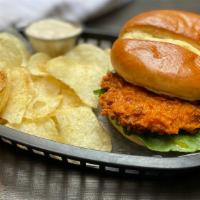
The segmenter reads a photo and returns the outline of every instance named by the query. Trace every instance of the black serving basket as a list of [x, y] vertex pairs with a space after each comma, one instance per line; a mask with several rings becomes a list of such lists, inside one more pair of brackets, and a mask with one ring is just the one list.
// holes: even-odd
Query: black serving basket
[[[46, 158], [59, 160], [68, 166], [75, 165], [81, 168], [93, 168], [103, 172], [114, 172], [122, 174], [171, 174], [189, 171], [200, 168], [200, 153], [187, 154], [167, 153], [160, 153], [151, 151], [130, 142], [121, 136], [110, 124], [107, 119], [101, 116], [97, 109], [95, 112], [100, 122], [110, 135], [112, 139], [113, 149], [111, 153], [81, 148], [70, 145], [62, 144], [41, 138], [23, 133], [19, 131], [0, 125], [0, 140], [13, 146], [28, 152], [42, 156]], [[87, 42], [95, 44], [103, 48], [109, 48], [117, 37], [113, 34], [102, 33], [102, 31], [86, 29], [82, 35], [78, 38], [77, 43]]]

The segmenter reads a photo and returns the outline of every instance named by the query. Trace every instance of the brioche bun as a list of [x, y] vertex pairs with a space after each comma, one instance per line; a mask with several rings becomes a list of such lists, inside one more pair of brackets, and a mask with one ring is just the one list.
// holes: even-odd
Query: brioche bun
[[130, 83], [143, 87], [156, 93], [170, 96], [180, 98], [185, 100], [194, 101], [200, 100], [200, 17], [199, 15], [187, 12], [174, 10], [158, 10], [141, 14], [133, 18], [126, 23], [122, 29], [119, 37], [113, 45], [111, 52], [111, 58], [113, 66], [117, 73]]

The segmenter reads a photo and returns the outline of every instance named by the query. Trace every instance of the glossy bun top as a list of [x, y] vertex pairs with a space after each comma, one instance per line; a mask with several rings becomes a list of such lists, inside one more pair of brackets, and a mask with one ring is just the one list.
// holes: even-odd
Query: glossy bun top
[[124, 79], [131, 83], [145, 88], [159, 94], [163, 94], [176, 97], [187, 100], [193, 101], [200, 100], [200, 17], [199, 15], [183, 11], [171, 10], [157, 10], [140, 14], [127, 22], [122, 29], [118, 39], [114, 43], [112, 48], [111, 55], [112, 62], [115, 69]]

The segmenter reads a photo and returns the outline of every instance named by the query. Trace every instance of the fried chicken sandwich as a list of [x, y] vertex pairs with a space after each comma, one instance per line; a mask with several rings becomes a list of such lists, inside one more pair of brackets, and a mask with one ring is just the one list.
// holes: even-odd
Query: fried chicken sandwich
[[101, 86], [103, 91], [99, 98], [99, 102], [101, 109], [103, 115], [109, 118], [112, 124], [123, 136], [136, 143], [147, 147], [152, 150], [166, 152], [171, 151], [188, 152], [192, 152], [200, 150], [200, 106], [199, 102], [200, 98], [200, 16], [196, 14], [188, 12], [175, 10], [157, 10], [144, 13], [130, 19], [123, 27], [118, 38], [114, 43], [111, 50], [111, 60], [114, 68], [114, 72], [110, 72], [102, 78]]

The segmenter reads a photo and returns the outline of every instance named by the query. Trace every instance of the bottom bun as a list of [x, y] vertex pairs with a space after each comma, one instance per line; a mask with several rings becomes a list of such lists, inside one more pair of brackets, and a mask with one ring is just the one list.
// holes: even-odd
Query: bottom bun
[[140, 139], [137, 135], [131, 134], [133, 135], [127, 135], [124, 131], [122, 126], [118, 125], [119, 124], [115, 121], [117, 120], [112, 120], [110, 117], [108, 118], [111, 123], [118, 131], [119, 132], [126, 138], [132, 142], [133, 142], [139, 145], [144, 146], [144, 143], [141, 138]]

